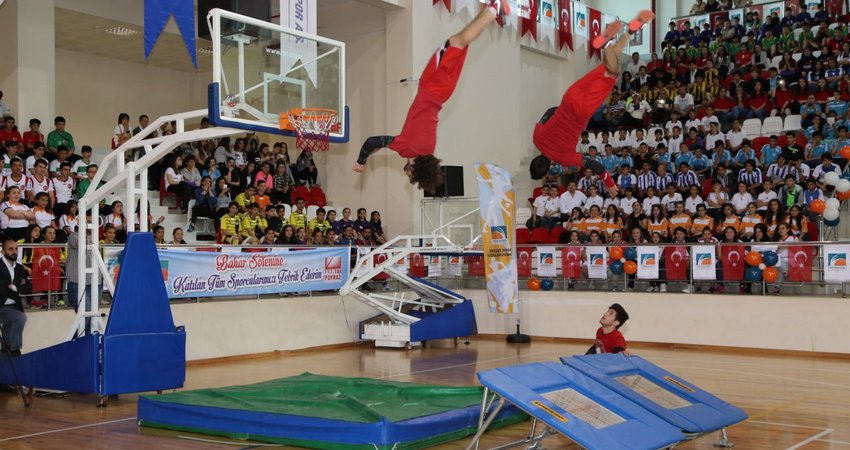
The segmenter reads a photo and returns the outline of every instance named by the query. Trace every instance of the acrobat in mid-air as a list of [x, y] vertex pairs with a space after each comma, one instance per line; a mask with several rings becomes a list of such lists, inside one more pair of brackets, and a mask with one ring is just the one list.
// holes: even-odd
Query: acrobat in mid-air
[[400, 135], [394, 136], [373, 136], [366, 139], [353, 169], [357, 172], [364, 172], [367, 159], [371, 154], [382, 148], [389, 148], [408, 160], [403, 169], [412, 183], [417, 185], [426, 192], [433, 192], [443, 183], [443, 176], [440, 167], [441, 160], [434, 156], [436, 144], [439, 113], [444, 103], [450, 98], [456, 87], [465, 61], [469, 44], [478, 38], [485, 29], [499, 17], [510, 14], [509, 0], [491, 0], [486, 8], [470, 23], [461, 32], [450, 37], [443, 46], [432, 56], [420, 77], [418, 91], [410, 107]]
[[573, 84], [563, 96], [560, 105], [547, 110], [535, 127], [532, 141], [542, 154], [533, 159], [530, 166], [530, 177], [535, 180], [542, 179], [556, 163], [564, 167], [583, 167], [591, 168], [595, 175], [599, 176], [612, 196], [617, 195], [617, 187], [612, 177], [600, 162], [584, 158], [576, 151], [580, 137], [591, 117], [612, 92], [620, 72], [619, 60], [623, 50], [632, 35], [654, 19], [654, 13], [648, 10], [642, 10], [628, 25], [628, 32], [617, 38], [622, 26], [620, 22], [616, 21], [608, 25], [602, 35], [595, 38], [591, 45], [598, 49], [602, 49], [602, 64]]

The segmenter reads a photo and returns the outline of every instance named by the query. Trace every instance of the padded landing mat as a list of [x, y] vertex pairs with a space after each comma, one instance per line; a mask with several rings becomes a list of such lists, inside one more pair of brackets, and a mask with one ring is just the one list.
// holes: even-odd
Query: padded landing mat
[[[138, 404], [138, 417], [142, 426], [146, 426], [323, 449], [418, 449], [475, 434], [484, 388], [423, 385], [361, 378], [332, 377], [306, 373], [301, 375], [249, 385], [189, 391], [163, 395], [148, 395], [140, 397]], [[514, 408], [501, 413], [497, 425], [505, 426], [525, 419], [525, 415]]]

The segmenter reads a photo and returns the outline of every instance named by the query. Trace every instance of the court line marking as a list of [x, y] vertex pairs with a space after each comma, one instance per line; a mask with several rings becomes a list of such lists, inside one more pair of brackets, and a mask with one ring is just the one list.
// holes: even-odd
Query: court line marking
[[800, 448], [831, 433], [835, 430], [831, 429], [825, 429], [825, 430], [798, 443], [785, 449], [786, 450], [795, 450]]
[[0, 439], [0, 442], [15, 440], [62, 432], [104, 425], [128, 421], [129, 420], [136, 420], [136, 417], [128, 417], [126, 418], [103, 422], [99, 422], [53, 430], [23, 435]]
[[803, 397], [795, 400], [789, 401], [768, 409], [752, 416], [747, 421], [753, 421], [785, 409], [805, 401], [809, 398], [807, 397]]
[[712, 367], [687, 366], [688, 368], [706, 370], [717, 371], [765, 377], [788, 381], [793, 381], [802, 383], [806, 383], [850, 390], [850, 386], [833, 383], [816, 381], [817, 380], [810, 380], [792, 377], [753, 372]]
[[820, 430], [827, 430], [828, 428], [813, 426], [775, 422], [754, 420], [749, 420], [746, 422], [750, 423], [782, 426], [794, 428], [800, 428]]
[[[765, 365], [753, 363], [738, 362], [725, 360], [719, 360], [710, 362], [713, 364], [720, 364], [733, 365], [745, 367], [766, 368], [775, 368], [795, 370], [802, 370], [831, 373], [846, 374], [846, 370], [808, 367], [790, 367], [778, 365]], [[680, 359], [653, 355], [652, 360], [660, 360], [680, 362], [692, 362], [703, 363], [707, 361], [703, 359]]]
[[846, 441], [831, 440], [825, 439], [818, 439], [814, 440], [817, 442], [821, 442], [833, 444], [845, 445], [850, 446], [850, 442]]

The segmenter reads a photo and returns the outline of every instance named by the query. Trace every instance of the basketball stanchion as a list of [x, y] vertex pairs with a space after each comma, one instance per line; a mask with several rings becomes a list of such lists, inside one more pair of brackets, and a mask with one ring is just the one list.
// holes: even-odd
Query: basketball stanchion
[[25, 407], [25, 408], [29, 408], [31, 406], [24, 391], [23, 387], [21, 384], [19, 376], [14, 363], [12, 353], [6, 341], [1, 327], [0, 330], [0, 345], [2, 345], [14, 378], [15, 380], [15, 388], [20, 394]]

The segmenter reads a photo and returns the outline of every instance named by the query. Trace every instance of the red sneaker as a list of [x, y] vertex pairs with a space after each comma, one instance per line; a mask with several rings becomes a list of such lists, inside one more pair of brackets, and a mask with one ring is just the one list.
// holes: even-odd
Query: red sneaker
[[622, 27], [622, 23], [619, 21], [615, 21], [606, 26], [606, 27], [602, 34], [594, 38], [592, 44], [595, 49], [600, 49], [605, 47], [616, 38], [620, 31]]
[[641, 10], [638, 14], [628, 25], [629, 31], [631, 33], [635, 33], [650, 22], [655, 18], [655, 14], [650, 10]]
[[47, 307], [47, 301], [43, 300], [34, 300], [30, 303], [32, 307], [38, 309], [43, 309]]

